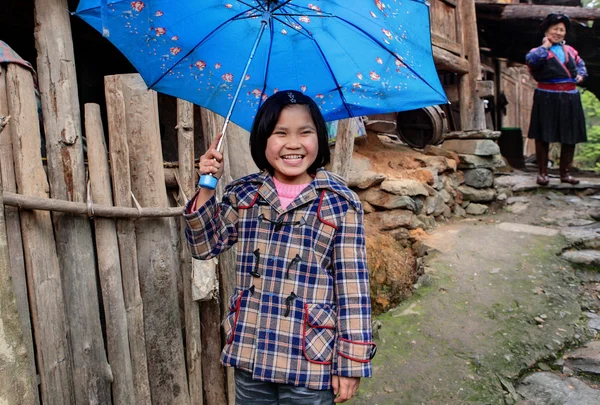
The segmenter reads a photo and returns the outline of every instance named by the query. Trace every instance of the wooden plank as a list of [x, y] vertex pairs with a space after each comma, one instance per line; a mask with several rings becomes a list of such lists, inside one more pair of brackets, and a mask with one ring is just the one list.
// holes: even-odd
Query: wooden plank
[[441, 48], [436, 46], [432, 46], [434, 61], [437, 69], [442, 70], [446, 70], [451, 72], [463, 74], [469, 72], [469, 64], [467, 60], [451, 53]]
[[[183, 285], [186, 343], [186, 361], [188, 384], [191, 404], [203, 404], [203, 399], [201, 352], [202, 345], [201, 340], [200, 313], [199, 306], [192, 296], [192, 260], [185, 236], [185, 220], [180, 218], [180, 267]], [[195, 189], [196, 181], [194, 162], [194, 125], [193, 104], [183, 100], [177, 99], [177, 115], [179, 176], [180, 188], [185, 197], [181, 199], [184, 204], [193, 194]]]
[[476, 83], [475, 89], [478, 96], [478, 97], [482, 98], [485, 97], [494, 96], [495, 90], [495, 84], [493, 81], [489, 80], [477, 80]]
[[[134, 221], [130, 220], [117, 220], [116, 224], [123, 281], [125, 307], [127, 314], [127, 321], [136, 404], [143, 405], [151, 405], [151, 400], [146, 349], [146, 343], [143, 318], [143, 304], [140, 291]], [[118, 76], [107, 76], [105, 80], [105, 93], [108, 119], [110, 158], [112, 175], [114, 204], [119, 207], [132, 207], [130, 177], [129, 152], [127, 141], [127, 127], [125, 105], [122, 86]]]
[[461, 46], [459, 43], [451, 41], [439, 35], [431, 33], [432, 44], [434, 45], [459, 56], [461, 52]]
[[[29, 365], [32, 375], [36, 375], [35, 359], [33, 341], [33, 336], [28, 298], [27, 283], [25, 267], [19, 210], [12, 207], [5, 207], [4, 210], [10, 266], [16, 301]], [[17, 189], [15, 177], [12, 143], [11, 126], [5, 126], [4, 131], [0, 130], [0, 161], [1, 179], [4, 191], [16, 193]], [[6, 68], [0, 64], [0, 115], [9, 116], [6, 82]], [[36, 383], [35, 396], [35, 403], [39, 405], [39, 394]]]
[[[95, 217], [96, 248], [98, 253], [98, 270], [102, 293], [106, 326], [107, 345], [108, 355], [113, 377], [112, 389], [113, 401], [114, 405], [125, 405], [135, 403], [134, 389], [125, 305], [123, 295], [123, 289], [116, 228], [114, 220]], [[105, 140], [100, 113], [100, 107], [96, 104], [85, 104], [85, 130], [87, 142], [88, 162], [92, 199], [97, 202], [107, 205], [113, 205], [111, 185]]]
[[476, 82], [481, 79], [481, 64], [480, 59], [475, 6], [474, 0], [463, 0], [461, 11], [462, 12], [461, 19], [463, 26], [465, 41], [465, 50], [468, 57], [469, 72], [461, 77], [459, 84], [460, 100], [460, 113], [462, 130], [480, 130], [486, 128], [485, 116], [483, 104], [476, 91]]
[[[135, 226], [138, 267], [144, 312], [144, 324], [148, 361], [148, 372], [153, 403], [176, 405], [189, 405], [190, 401], [187, 386], [186, 370], [175, 273], [178, 263], [171, 237], [171, 220], [162, 218], [150, 219], [137, 220]], [[169, 205], [165, 185], [156, 93], [148, 90], [145, 83], [138, 74], [119, 75], [126, 107], [126, 121], [132, 193], [142, 207], [163, 207]]]
[[541, 5], [525, 4], [518, 4], [513, 5], [504, 5], [500, 20], [538, 19], [542, 19], [551, 13], [560, 13], [568, 15], [570, 19], [591, 20], [596, 20], [600, 19], [600, 9], [594, 8], [571, 6]]
[[[45, 405], [61, 405], [74, 403], [71, 353], [67, 342], [68, 330], [64, 307], [63, 289], [50, 213], [39, 211], [22, 211], [21, 216], [21, 225], [31, 311], [36, 341], [37, 361], [40, 378], [41, 401]], [[8, 107], [12, 119], [10, 123], [11, 129], [16, 181], [19, 193], [47, 198], [49, 188], [42, 162], [40, 150], [41, 145], [37, 105], [31, 72], [16, 64], [9, 64], [7, 70]]]
[[[215, 300], [201, 302], [200, 307], [202, 323], [202, 362], [204, 383], [205, 405], [218, 404], [235, 404], [235, 391], [233, 369], [229, 367], [225, 369], [220, 363], [220, 354], [222, 347], [220, 322], [228, 310], [226, 304], [235, 287], [235, 256], [236, 246], [220, 255], [218, 268], [220, 281], [221, 305]], [[206, 109], [201, 108], [201, 116], [206, 149], [221, 130], [224, 122], [223, 117]], [[229, 153], [224, 153], [224, 170], [216, 190], [216, 196], [219, 201], [222, 197], [224, 188], [232, 180], [231, 175]], [[223, 151], [229, 151], [229, 133], [223, 143]]]
[[[3, 344], [2, 373], [0, 373], [0, 398], [7, 403], [18, 403], [28, 405], [34, 405], [40, 401], [37, 395], [37, 390], [35, 366], [32, 370], [31, 364], [33, 357], [27, 347], [27, 342], [24, 335], [27, 331], [31, 335], [31, 329], [22, 328], [18, 305], [15, 295], [15, 287], [12, 275], [7, 230], [4, 210], [0, 210], [0, 309], [0, 326], [0, 340]], [[7, 125], [8, 108], [6, 97], [5, 77], [2, 66], [0, 66], [0, 136]], [[0, 175], [0, 204], [2, 204], [2, 197], [3, 183]]]
[[354, 134], [351, 130], [351, 123], [350, 119], [339, 120], [337, 129], [335, 147], [331, 167], [331, 171], [339, 175], [347, 181], [351, 165], [352, 155], [354, 143]]
[[[48, 172], [52, 197], [69, 201], [86, 202], [86, 181], [81, 133], [81, 125], [70, 21], [67, 0], [34, 0], [35, 29], [34, 34], [38, 56], [37, 66], [46, 142]], [[112, 378], [105, 349], [101, 325], [97, 282], [95, 272], [95, 253], [91, 227], [88, 219], [61, 213], [53, 213], [52, 217], [64, 290], [65, 306], [67, 313], [73, 362], [75, 398], [78, 403], [89, 402], [90, 398], [103, 404], [111, 404], [110, 383]]]

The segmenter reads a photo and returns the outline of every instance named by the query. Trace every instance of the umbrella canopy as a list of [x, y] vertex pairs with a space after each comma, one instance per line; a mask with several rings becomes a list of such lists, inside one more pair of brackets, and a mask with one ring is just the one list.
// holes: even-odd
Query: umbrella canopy
[[231, 121], [249, 130], [257, 110], [263, 100], [280, 89], [293, 89], [301, 91], [315, 99], [327, 121], [362, 115], [408, 110], [448, 102], [434, 66], [431, 47], [428, 3], [420, 0], [303, 0], [153, 0], [139, 1], [81, 0], [75, 14], [85, 20], [112, 42], [131, 62], [151, 89], [185, 99], [223, 115], [231, 115]]

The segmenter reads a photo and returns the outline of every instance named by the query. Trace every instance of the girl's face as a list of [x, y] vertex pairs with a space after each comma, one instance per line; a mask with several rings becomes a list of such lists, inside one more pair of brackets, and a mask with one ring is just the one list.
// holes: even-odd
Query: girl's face
[[560, 23], [550, 26], [547, 30], [545, 34], [548, 39], [554, 44], [560, 43], [564, 40], [566, 33], [566, 28], [564, 23], [560, 22]]
[[287, 105], [281, 112], [272, 134], [268, 137], [265, 153], [267, 160], [274, 169], [274, 177], [281, 182], [289, 184], [302, 184], [311, 183], [312, 177], [306, 172], [316, 159], [318, 152], [318, 139], [317, 132], [308, 107], [304, 105]]

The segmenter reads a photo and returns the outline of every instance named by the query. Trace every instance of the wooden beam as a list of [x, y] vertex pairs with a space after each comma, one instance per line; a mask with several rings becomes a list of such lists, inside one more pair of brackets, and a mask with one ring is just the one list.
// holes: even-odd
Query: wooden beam
[[[141, 296], [138, 267], [135, 229], [134, 222], [129, 219], [119, 219], [116, 223], [124, 290], [124, 297], [127, 314], [128, 333], [130, 346], [136, 405], [150, 405], [152, 401], [150, 392], [143, 313], [143, 304]], [[125, 89], [120, 80], [120, 76], [106, 76], [105, 81], [105, 92], [108, 120], [110, 165], [112, 173], [113, 196], [115, 205], [121, 207], [132, 207], [132, 201], [129, 158], [129, 149], [127, 143], [127, 126], [124, 93]]]
[[467, 73], [469, 70], [469, 64], [467, 60], [460, 57], [437, 46], [434, 45], [432, 46], [434, 61], [437, 69], [444, 70], [456, 73], [463, 74]]
[[[36, 340], [37, 361], [40, 378], [41, 402], [45, 405], [61, 405], [74, 403], [72, 364], [71, 351], [67, 340], [68, 330], [63, 293], [63, 287], [54, 237], [54, 232], [50, 213], [41, 211], [27, 211], [20, 214], [31, 312]], [[16, 182], [20, 192], [26, 195], [47, 198], [49, 185], [42, 165], [39, 121], [33, 79], [30, 71], [16, 64], [9, 64], [7, 68], [7, 88], [9, 111], [12, 116], [11, 129]]]
[[[84, 202], [86, 198], [86, 182], [81, 131], [81, 124], [70, 17], [67, 0], [34, 0], [35, 31], [34, 35], [37, 52], [37, 68], [46, 143], [48, 175], [52, 197], [77, 202]], [[64, 296], [70, 334], [69, 340], [73, 357], [73, 377], [76, 403], [87, 403], [92, 398], [99, 403], [111, 403], [110, 383], [112, 379], [106, 353], [100, 320], [100, 314], [94, 243], [90, 221], [86, 218], [53, 212], [54, 231], [64, 290]]]
[[476, 81], [476, 90], [478, 97], [482, 98], [485, 97], [493, 96], [494, 95], [494, 91], [495, 85], [494, 81], [488, 80], [480, 80]]
[[512, 20], [542, 19], [551, 13], [562, 13], [568, 15], [570, 19], [581, 20], [596, 20], [600, 19], [600, 8], [591, 8], [572, 6], [538, 5], [528, 4], [491, 4], [478, 2], [477, 9], [485, 13], [487, 19]]
[[[106, 320], [107, 351], [113, 377], [113, 381], [111, 386], [113, 401], [113, 405], [126, 405], [135, 403], [134, 389], [125, 305], [124, 301], [121, 268], [115, 222], [111, 219], [95, 217], [94, 224], [98, 257], [98, 271], [102, 293], [104, 312]], [[94, 200], [106, 205], [112, 205], [113, 201], [104, 132], [101, 119], [99, 104], [85, 104], [85, 130], [87, 142], [87, 149], [90, 185], [92, 194]]]

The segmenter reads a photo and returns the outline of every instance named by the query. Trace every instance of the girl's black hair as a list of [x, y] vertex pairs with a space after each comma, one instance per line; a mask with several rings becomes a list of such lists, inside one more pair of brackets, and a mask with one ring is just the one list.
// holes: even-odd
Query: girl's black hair
[[315, 174], [318, 168], [322, 167], [328, 164], [330, 160], [330, 152], [328, 142], [328, 133], [325, 121], [317, 105], [313, 99], [298, 91], [292, 90], [284, 90], [276, 93], [269, 97], [259, 109], [253, 123], [249, 140], [251, 155], [257, 167], [261, 170], [268, 170], [272, 176], [274, 169], [267, 160], [265, 152], [268, 139], [273, 132], [282, 110], [288, 106], [293, 105], [307, 105], [316, 128], [318, 142], [318, 150], [316, 158], [312, 165], [306, 170], [310, 174]]

